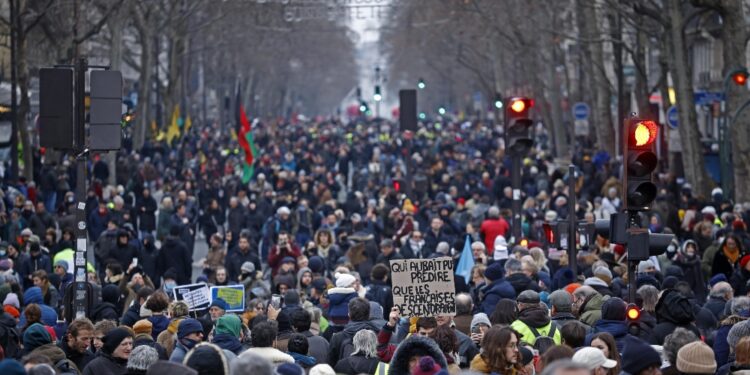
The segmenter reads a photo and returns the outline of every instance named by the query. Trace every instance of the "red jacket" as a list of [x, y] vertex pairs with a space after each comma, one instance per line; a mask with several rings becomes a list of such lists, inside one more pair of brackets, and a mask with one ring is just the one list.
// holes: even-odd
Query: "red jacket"
[[488, 254], [492, 255], [494, 251], [494, 242], [497, 236], [500, 235], [507, 238], [507, 232], [509, 231], [510, 227], [507, 221], [504, 218], [500, 217], [497, 219], [487, 219], [483, 221], [480, 228], [480, 232], [484, 239], [485, 245], [487, 249]]
[[287, 247], [279, 252], [278, 245], [273, 246], [270, 251], [268, 257], [268, 263], [272, 268], [272, 277], [276, 275], [282, 261], [286, 257], [290, 257], [294, 258], [296, 263], [297, 259], [301, 254], [300, 248], [294, 243], [289, 243]]

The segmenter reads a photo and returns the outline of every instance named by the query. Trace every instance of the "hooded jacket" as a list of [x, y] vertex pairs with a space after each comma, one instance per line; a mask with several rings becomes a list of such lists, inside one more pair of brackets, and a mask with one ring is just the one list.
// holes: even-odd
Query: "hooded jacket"
[[110, 354], [102, 353], [99, 355], [86, 366], [81, 375], [101, 375], [105, 374], [110, 375], [122, 375], [127, 374], [127, 367], [126, 369], [127, 360], [112, 357]]
[[66, 357], [66, 354], [63, 350], [53, 343], [49, 343], [41, 346], [33, 350], [30, 354], [37, 354], [45, 356], [51, 360], [55, 368], [59, 370], [61, 374], [76, 374], [80, 373], [79, 369], [75, 363]]
[[589, 326], [594, 326], [597, 321], [601, 319], [601, 308], [604, 303], [610, 296], [603, 296], [597, 293], [588, 298], [586, 302], [581, 306], [580, 311], [580, 320], [585, 324]]
[[328, 312], [328, 316], [330, 320], [339, 319], [348, 319], [348, 305], [349, 301], [357, 297], [357, 292], [352, 288], [342, 288], [336, 287], [328, 290], [329, 307]]
[[662, 295], [658, 302], [655, 310], [658, 324], [655, 327], [649, 340], [652, 345], [663, 345], [665, 337], [679, 327], [689, 329], [699, 337], [702, 335], [692, 322], [695, 318], [692, 305], [688, 299], [675, 290], [671, 289], [667, 289]]
[[222, 333], [214, 336], [212, 343], [224, 350], [227, 350], [237, 355], [239, 355], [244, 349], [241, 343], [238, 338], [231, 334], [226, 333]]
[[618, 352], [622, 353], [625, 342], [625, 338], [629, 335], [628, 328], [628, 324], [626, 321], [608, 320], [600, 319], [592, 328], [592, 332], [587, 335], [585, 341], [586, 346], [590, 346], [591, 341], [594, 335], [598, 333], [605, 332], [610, 333], [615, 339]]
[[431, 339], [417, 335], [412, 335], [402, 342], [397, 348], [393, 356], [388, 369], [388, 375], [407, 375], [411, 374], [409, 367], [409, 362], [412, 357], [417, 356], [423, 356], [428, 355], [433, 358], [438, 365], [445, 370], [448, 367], [447, 360], [437, 344]]
[[516, 291], [513, 286], [504, 278], [500, 278], [495, 280], [490, 284], [486, 285], [482, 291], [483, 295], [481, 306], [481, 311], [489, 316], [493, 313], [498, 302], [502, 299], [516, 299]]
[[526, 290], [533, 290], [539, 292], [540, 290], [539, 286], [534, 282], [535, 281], [522, 273], [519, 272], [505, 277], [505, 278], [513, 287], [515, 291], [515, 295], [518, 295], [522, 292]]
[[[552, 330], [553, 324], [545, 310], [540, 307], [530, 307], [523, 310], [519, 313], [518, 319], [511, 324], [511, 327], [522, 335], [521, 340], [533, 346], [538, 336], [533, 332], [532, 328], [536, 330], [539, 334], [539, 336], [548, 336]], [[560, 330], [556, 328], [552, 337], [556, 345], [560, 345], [562, 340]]]
[[[687, 240], [682, 245], [679, 252], [675, 257], [672, 263], [681, 269], [683, 274], [679, 279], [687, 282], [690, 286], [694, 294], [696, 300], [702, 303], [706, 300], [707, 292], [706, 284], [704, 276], [701, 270], [701, 261], [698, 252], [698, 245], [692, 240]], [[695, 255], [691, 258], [686, 255], [686, 251], [687, 246], [692, 244], [695, 248]]]
[[[26, 290], [24, 294], [24, 301], [26, 305], [33, 303], [38, 304], [41, 310], [41, 320], [44, 325], [54, 327], [56, 324], [58, 316], [55, 310], [49, 306], [43, 303], [43, 298], [41, 290], [39, 287], [31, 287]], [[26, 323], [26, 318], [24, 313], [22, 313], [19, 321], [18, 328], [24, 327]]]
[[375, 324], [368, 320], [369, 321], [353, 321], [347, 324], [342, 331], [334, 334], [331, 339], [328, 356], [328, 364], [335, 367], [339, 360], [343, 359], [342, 356], [347, 356], [352, 353], [341, 353], [342, 347], [347, 340], [352, 340], [355, 334], [360, 331], [366, 329], [371, 331], [377, 334], [379, 330]]

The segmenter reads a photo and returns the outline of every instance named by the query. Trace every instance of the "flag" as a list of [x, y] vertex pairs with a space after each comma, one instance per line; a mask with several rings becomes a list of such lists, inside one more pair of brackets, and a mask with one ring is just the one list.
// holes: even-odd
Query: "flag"
[[254, 175], [254, 162], [255, 156], [258, 153], [255, 147], [254, 142], [251, 125], [245, 112], [244, 108], [241, 103], [241, 91], [238, 86], [236, 101], [236, 117], [237, 115], [236, 131], [239, 144], [244, 153], [243, 164], [243, 171], [242, 180], [243, 184], [247, 184]]
[[460, 257], [460, 259], [455, 271], [455, 274], [459, 276], [463, 276], [467, 284], [470, 282], [472, 269], [475, 265], [472, 251], [471, 246], [470, 236], [467, 235], [464, 247]]
[[172, 116], [170, 125], [168, 128], [166, 137], [167, 139], [167, 143], [171, 145], [174, 139], [180, 137], [180, 128], [178, 124], [178, 120], [180, 116], [180, 109], [179, 105], [175, 105]]
[[192, 121], [190, 116], [187, 116], [184, 127], [185, 129], [184, 133], [187, 135], [192, 125]]

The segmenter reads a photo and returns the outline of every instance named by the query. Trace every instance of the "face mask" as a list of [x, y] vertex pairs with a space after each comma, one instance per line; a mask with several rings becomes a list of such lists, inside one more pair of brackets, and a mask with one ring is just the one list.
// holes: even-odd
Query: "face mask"
[[168, 294], [172, 292], [172, 291], [176, 286], [176, 282], [166, 282], [164, 286], [164, 288], [167, 293]]
[[6, 256], [7, 253], [6, 250], [0, 250], [0, 257], [2, 257]]

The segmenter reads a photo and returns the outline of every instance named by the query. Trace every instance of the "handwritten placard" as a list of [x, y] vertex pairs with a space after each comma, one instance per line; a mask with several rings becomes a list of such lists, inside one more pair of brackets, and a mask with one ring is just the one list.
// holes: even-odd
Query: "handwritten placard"
[[447, 257], [430, 259], [413, 259], [395, 260], [390, 262], [394, 306], [399, 307], [401, 314], [407, 316], [432, 317], [442, 315], [455, 316], [455, 299], [454, 266], [453, 260]]
[[210, 288], [211, 296], [211, 301], [220, 298], [226, 302], [229, 306], [228, 312], [244, 312], [245, 304], [245, 294], [244, 285], [231, 285], [229, 286], [215, 286]]
[[190, 311], [207, 309], [211, 303], [209, 289], [205, 283], [198, 283], [196, 284], [181, 285], [174, 288], [173, 292], [174, 296], [174, 300], [180, 300], [185, 302], [189, 307]]

